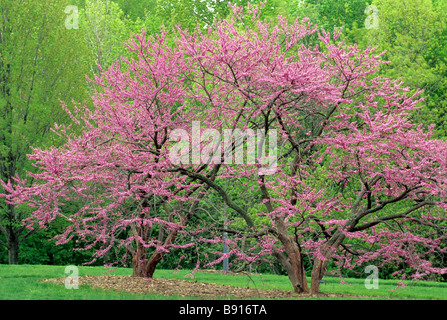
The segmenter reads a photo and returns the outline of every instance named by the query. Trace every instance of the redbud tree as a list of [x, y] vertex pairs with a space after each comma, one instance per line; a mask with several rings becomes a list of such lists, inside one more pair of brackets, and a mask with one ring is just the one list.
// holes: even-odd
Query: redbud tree
[[[229, 19], [217, 21], [205, 30], [177, 30], [174, 45], [167, 46], [165, 32], [150, 38], [144, 31], [126, 43], [135, 58], [115, 63], [93, 81], [100, 87], [93, 97], [94, 111], [78, 106], [72, 119], [84, 127], [82, 135], [69, 135], [64, 127], [55, 127], [56, 131], [68, 139], [64, 147], [47, 150], [36, 149], [30, 156], [38, 168], [32, 187], [26, 187], [20, 178], [5, 183], [7, 202], [26, 203], [35, 208], [33, 215], [23, 223], [30, 228], [46, 225], [59, 216], [71, 221], [64, 233], [56, 237], [61, 244], [76, 235], [96, 248], [94, 259], [100, 257], [113, 248], [124, 247], [132, 256], [135, 275], [151, 277], [158, 262], [172, 250], [196, 246], [198, 241], [211, 244], [226, 243], [229, 252], [219, 252], [215, 265], [227, 257], [251, 263], [266, 256], [274, 256], [286, 271], [295, 292], [316, 294], [329, 263], [333, 262], [340, 268], [354, 269], [367, 264], [384, 265], [394, 263], [398, 273], [408, 266], [414, 279], [421, 278], [431, 273], [446, 274], [447, 268], [435, 267], [433, 257], [445, 251], [447, 159], [446, 142], [432, 139], [433, 127], [426, 129], [411, 122], [410, 113], [422, 101], [398, 80], [380, 78], [377, 73], [384, 62], [372, 47], [361, 51], [356, 45], [348, 46], [339, 41], [340, 29], [330, 33], [318, 29], [306, 19], [297, 19], [292, 25], [280, 16], [275, 22], [261, 20], [259, 8], [232, 6], [233, 14]], [[194, 123], [200, 123], [200, 130], [258, 132], [254, 162], [235, 163], [228, 160], [244, 140], [236, 139], [222, 146], [222, 139], [212, 137], [212, 143], [195, 129]], [[212, 221], [198, 214], [207, 199], [217, 199], [227, 206], [231, 218], [223, 223], [217, 211]], [[64, 202], [76, 198], [85, 203], [78, 212], [66, 217], [60, 212]], [[241, 247], [241, 242], [250, 237], [258, 240], [250, 250]], [[222, 186], [229, 183], [238, 186], [237, 199]], [[243, 146], [243, 159], [248, 160], [251, 148]], [[304, 259], [311, 261], [311, 268], [306, 271]], [[266, 153], [276, 161], [265, 162]], [[184, 152], [180, 158], [173, 156], [177, 151]], [[192, 241], [175, 241], [181, 236]], [[311, 275], [310, 288], [305, 274]], [[319, 38], [316, 45], [311, 44], [315, 36]], [[220, 235], [224, 231], [230, 234], [228, 238]]]

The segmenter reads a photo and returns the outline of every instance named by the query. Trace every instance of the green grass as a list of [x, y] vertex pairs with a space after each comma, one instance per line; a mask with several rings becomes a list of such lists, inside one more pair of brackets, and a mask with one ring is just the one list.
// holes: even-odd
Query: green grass
[[[166, 296], [155, 294], [137, 294], [92, 288], [88, 286], [80, 286], [78, 290], [67, 290], [65, 286], [51, 283], [42, 283], [38, 281], [47, 278], [62, 278], [69, 275], [64, 273], [66, 266], [20, 265], [15, 266], [5, 265], [0, 265], [0, 299], [5, 300], [11, 299], [18, 300], [121, 300], [146, 300], [169, 299], [196, 299], [192, 297], [183, 298], [176, 296]], [[416, 282], [406, 282], [407, 286], [403, 289], [392, 291], [397, 285], [397, 280], [379, 280], [379, 289], [365, 289], [364, 279], [344, 279], [348, 284], [340, 284], [340, 279], [327, 277], [327, 283], [320, 286], [321, 291], [327, 293], [337, 293], [359, 295], [365, 295], [367, 299], [386, 299], [390, 298], [405, 299], [447, 299], [447, 283], [422, 281]], [[187, 276], [191, 271], [183, 270], [177, 272], [170, 270], [157, 270], [154, 276], [160, 278], [166, 278], [198, 281], [262, 289], [269, 289], [290, 290], [291, 286], [286, 276], [282, 276], [270, 274], [252, 274], [250, 278], [246, 275], [225, 275], [218, 273], [198, 272], [194, 274], [194, 280]], [[80, 266], [78, 275], [99, 275], [103, 274], [130, 275], [132, 269], [119, 268], [107, 273], [103, 267], [96, 267]]]
[[[47, 278], [61, 278], [70, 275], [64, 273], [65, 266], [18, 265], [14, 266], [4, 265], [0, 265], [0, 299], [5, 300], [99, 300], [138, 300], [181, 299], [178, 297], [168, 297], [156, 294], [137, 294], [92, 288], [89, 286], [81, 286], [76, 290], [67, 290], [65, 286], [52, 283], [43, 283], [38, 281]], [[99, 275], [104, 274], [104, 267], [79, 267], [79, 275]], [[113, 272], [107, 274], [124, 275], [131, 274], [131, 270], [127, 269], [118, 269]]]

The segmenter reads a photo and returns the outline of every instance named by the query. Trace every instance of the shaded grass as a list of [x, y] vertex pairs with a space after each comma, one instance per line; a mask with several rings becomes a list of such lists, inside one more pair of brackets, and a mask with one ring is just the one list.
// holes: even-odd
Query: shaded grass
[[[68, 290], [62, 285], [51, 283], [44, 283], [39, 281], [48, 278], [62, 278], [71, 275], [65, 272], [65, 266], [53, 266], [19, 265], [13, 266], [5, 265], [0, 265], [0, 299], [5, 300], [152, 300], [183, 299], [175, 296], [169, 297], [157, 294], [136, 294], [111, 290], [106, 290], [98, 288], [94, 288], [85, 285], [76, 290]], [[104, 267], [79, 267], [79, 276], [88, 275], [100, 275], [104, 274]], [[126, 275], [131, 274], [131, 271], [127, 269], [118, 269], [111, 274]]]
[[[77, 290], [67, 290], [65, 286], [51, 283], [43, 283], [38, 281], [48, 278], [64, 278], [71, 274], [65, 272], [65, 266], [25, 265], [0, 265], [0, 299], [29, 300], [132, 300], [198, 299], [193, 297], [164, 296], [157, 294], [136, 294], [111, 290], [105, 290], [84, 285]], [[366, 289], [364, 279], [343, 279], [349, 284], [341, 284], [339, 278], [325, 277], [327, 283], [320, 286], [321, 291], [325, 293], [336, 293], [356, 295], [364, 295], [366, 299], [387, 299], [391, 298], [404, 299], [447, 299], [447, 283], [423, 281], [415, 282], [405, 281], [406, 287], [392, 291], [398, 284], [397, 280], [379, 280], [379, 289]], [[154, 277], [205, 282], [260, 289], [268, 289], [291, 290], [290, 282], [286, 276], [267, 274], [235, 275], [218, 273], [200, 272], [195, 273], [192, 279], [188, 274], [192, 273], [189, 269], [176, 272], [172, 270], [156, 270]], [[132, 270], [128, 268], [117, 268], [112, 270], [99, 267], [79, 266], [79, 276], [88, 275], [101, 275], [105, 274], [120, 275], [132, 275]]]

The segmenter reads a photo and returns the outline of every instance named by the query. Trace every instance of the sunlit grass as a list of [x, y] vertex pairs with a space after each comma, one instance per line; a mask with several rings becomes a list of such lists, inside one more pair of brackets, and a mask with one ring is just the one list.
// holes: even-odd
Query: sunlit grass
[[[0, 299], [29, 300], [27, 299], [40, 300], [118, 300], [193, 299], [193, 297], [182, 298], [175, 296], [165, 296], [157, 294], [137, 294], [92, 288], [88, 286], [80, 286], [78, 290], [67, 290], [65, 286], [52, 283], [43, 283], [39, 281], [46, 278], [63, 278], [71, 274], [65, 273], [65, 266], [21, 265], [16, 266], [0, 265]], [[398, 284], [397, 280], [379, 280], [378, 289], [367, 289], [365, 285], [365, 279], [344, 278], [345, 284], [341, 284], [339, 278], [328, 277], [325, 284], [320, 285], [321, 291], [325, 293], [337, 293], [355, 295], [364, 295], [366, 299], [386, 299], [390, 298], [405, 299], [447, 299], [447, 283], [423, 281], [415, 282], [405, 281], [405, 289], [399, 288], [394, 290]], [[291, 290], [290, 282], [286, 276], [270, 274], [253, 274], [249, 275], [243, 274], [237, 275], [203, 272], [195, 272], [192, 279], [189, 275], [192, 271], [186, 270], [175, 271], [171, 270], [157, 270], [154, 277], [196, 281], [262, 289]], [[79, 266], [79, 276], [108, 274], [119, 275], [132, 275], [132, 270], [127, 268], [107, 269], [100, 267]]]

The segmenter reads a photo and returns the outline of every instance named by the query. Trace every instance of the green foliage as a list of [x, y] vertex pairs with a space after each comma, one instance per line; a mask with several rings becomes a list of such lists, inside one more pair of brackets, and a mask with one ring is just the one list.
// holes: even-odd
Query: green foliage
[[447, 84], [446, 80], [447, 70], [447, 14], [445, 1], [421, 0], [376, 0], [371, 3], [379, 9], [379, 28], [369, 30], [356, 28], [350, 33], [350, 37], [364, 47], [369, 46], [377, 46], [379, 52], [386, 51], [384, 59], [390, 61], [389, 65], [383, 67], [381, 73], [384, 77], [401, 78], [405, 85], [409, 86], [413, 92], [418, 88], [423, 89], [424, 103], [423, 107], [412, 115], [415, 123], [424, 123], [425, 125], [436, 124], [437, 137], [445, 137], [447, 132], [445, 120], [447, 97]]
[[[34, 170], [31, 162], [27, 158], [27, 154], [31, 152], [31, 147], [46, 147], [59, 144], [62, 140], [49, 130], [56, 123], [67, 123], [69, 118], [60, 103], [67, 102], [73, 99], [79, 102], [84, 101], [88, 95], [85, 76], [88, 72], [87, 65], [89, 57], [88, 51], [79, 30], [66, 28], [64, 22], [67, 16], [64, 12], [70, 1], [31, 1], [21, 2], [5, 0], [0, 3], [1, 16], [0, 21], [0, 178], [5, 182], [18, 175], [25, 179], [25, 172]], [[4, 236], [2, 244], [8, 246], [21, 240], [28, 233], [19, 224], [26, 214], [22, 209], [5, 204], [3, 197], [0, 203], [0, 229]]]
[[122, 10], [124, 14], [128, 19], [128, 21], [144, 20], [147, 12], [153, 12], [155, 7], [157, 4], [157, 0], [147, 0], [143, 1], [137, 0], [114, 0]]
[[87, 43], [94, 59], [90, 67], [92, 71], [99, 75], [100, 71], [98, 65], [105, 70], [121, 56], [126, 55], [127, 49], [124, 44], [130, 37], [130, 33], [125, 22], [125, 18], [123, 12], [115, 2], [107, 0], [85, 0], [85, 8], [80, 10], [80, 24], [85, 34], [85, 40]]
[[320, 28], [323, 28], [327, 31], [332, 31], [336, 27], [342, 27], [346, 31], [352, 29], [354, 25], [359, 25], [363, 24], [365, 17], [364, 11], [368, 4], [367, 0], [332, 1], [330, 0], [307, 0], [303, 1], [297, 0], [293, 0], [286, 5], [282, 4], [286, 9], [289, 15], [293, 17], [299, 16], [301, 17], [308, 16], [312, 22], [317, 23]]

